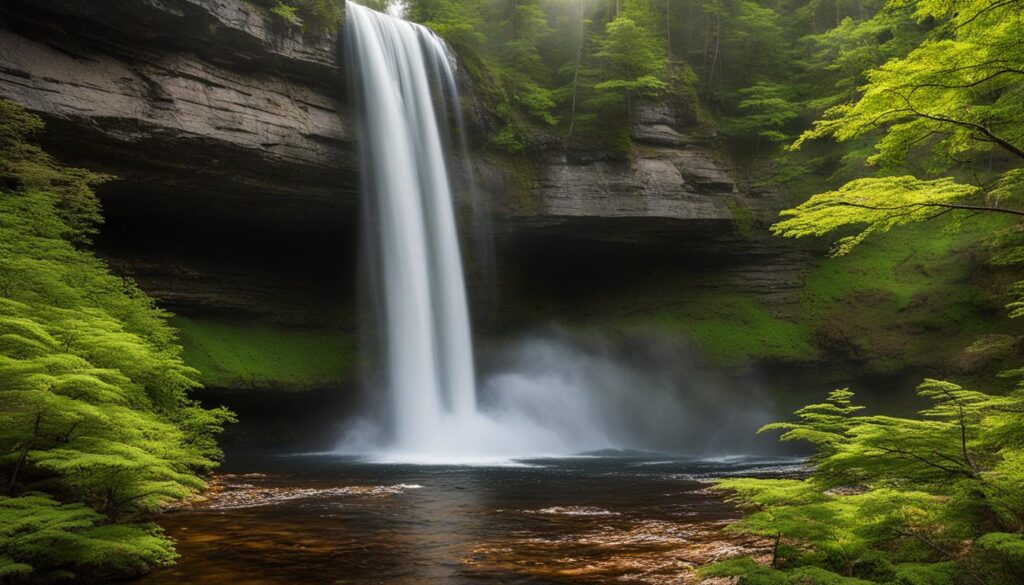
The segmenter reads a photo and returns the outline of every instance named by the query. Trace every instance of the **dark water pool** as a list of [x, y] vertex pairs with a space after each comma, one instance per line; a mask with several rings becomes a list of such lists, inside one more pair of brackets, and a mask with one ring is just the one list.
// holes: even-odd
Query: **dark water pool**
[[644, 454], [613, 454], [573, 458], [520, 461], [517, 466], [483, 467], [376, 464], [334, 455], [232, 456], [209, 498], [167, 515], [160, 522], [177, 541], [181, 558], [176, 566], [153, 573], [142, 582], [149, 584], [220, 583], [284, 584], [301, 583], [695, 583], [692, 567], [740, 552], [760, 553], [762, 544], [723, 533], [721, 529], [738, 512], [708, 487], [708, 478], [735, 475], [786, 475], [800, 473], [799, 460], [738, 457], [713, 460]]

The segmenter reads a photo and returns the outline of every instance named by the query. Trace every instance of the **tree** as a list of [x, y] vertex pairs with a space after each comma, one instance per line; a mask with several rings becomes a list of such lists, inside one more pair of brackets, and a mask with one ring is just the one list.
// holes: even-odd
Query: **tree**
[[1018, 106], [1024, 98], [1024, 47], [1019, 41], [1024, 33], [1024, 17], [1014, 4], [997, 0], [981, 0], [965, 2], [917, 2], [917, 18], [941, 20], [942, 24], [903, 59], [895, 59], [869, 72], [858, 101], [833, 107], [792, 145], [796, 149], [810, 139], [829, 136], [844, 142], [880, 132], [870, 162], [885, 171], [905, 166], [914, 152], [924, 149], [932, 156], [931, 174], [960, 166], [970, 170], [981, 157], [992, 161], [994, 172], [965, 183], [955, 177], [932, 178], [909, 175], [866, 178], [849, 183], [840, 189], [812, 197], [807, 203], [782, 213], [787, 219], [776, 224], [772, 231], [786, 237], [821, 235], [857, 225], [859, 232], [842, 240], [835, 250], [843, 254], [871, 234], [954, 211], [985, 212], [1024, 216], [1024, 211], [1014, 206], [1024, 184], [1024, 111]]
[[185, 365], [166, 315], [132, 283], [115, 276], [86, 247], [100, 209], [89, 186], [107, 178], [63, 167], [26, 140], [42, 123], [11, 102], [0, 101], [0, 302], [0, 521], [0, 574], [31, 574], [40, 580], [70, 576], [83, 579], [133, 574], [174, 559], [170, 543], [145, 519], [171, 501], [180, 499], [204, 487], [201, 474], [214, 468], [221, 454], [213, 438], [232, 416], [224, 409], [205, 410], [187, 396], [197, 385], [195, 371]]
[[597, 56], [608, 62], [609, 66], [604, 80], [594, 87], [599, 91], [620, 97], [626, 110], [627, 118], [631, 115], [634, 98], [657, 95], [668, 87], [664, 80], [667, 70], [667, 59], [664, 46], [652, 30], [653, 12], [647, 0], [626, 0], [618, 15], [605, 26], [606, 37], [601, 41]]
[[[821, 236], [839, 231], [853, 232], [838, 239], [833, 251], [845, 255], [866, 238], [909, 223], [925, 221], [948, 214], [997, 214], [1019, 219], [1013, 226], [992, 236], [1000, 249], [993, 260], [1000, 265], [1024, 264], [1024, 235], [1019, 220], [1024, 214], [1019, 198], [1024, 194], [1024, 111], [1018, 106], [1024, 98], [1024, 15], [1015, 3], [998, 0], [941, 1], [921, 0], [913, 4], [916, 19], [939, 24], [903, 58], [893, 59], [866, 74], [867, 80], [856, 101], [834, 106], [791, 146], [798, 149], [809, 140], [829, 136], [841, 141], [873, 140], [875, 152], [865, 161], [880, 170], [880, 176], [855, 179], [837, 189], [816, 195], [801, 205], [782, 212], [783, 220], [771, 227], [774, 233], [786, 237]], [[1020, 282], [1011, 289], [1015, 300], [1009, 305], [1015, 315], [1024, 314], [1024, 286]]]
[[728, 121], [725, 127], [726, 133], [734, 139], [754, 142], [754, 154], [760, 154], [762, 143], [776, 144], [786, 141], [788, 137], [784, 131], [799, 115], [797, 106], [790, 98], [786, 87], [776, 83], [762, 82], [740, 90], [738, 93], [742, 98], [737, 107], [740, 113], [739, 117]]
[[538, 0], [504, 0], [496, 4], [496, 17], [500, 25], [500, 32], [494, 37], [502, 41], [496, 52], [502, 78], [512, 103], [522, 106], [533, 115], [551, 126], [558, 122], [551, 112], [555, 105], [551, 91], [544, 86], [549, 74], [547, 67], [538, 50], [539, 43], [550, 31], [546, 18]]
[[465, 50], [479, 46], [483, 39], [483, 35], [479, 31], [483, 8], [483, 2], [479, 0], [414, 0], [408, 3], [408, 15], [411, 19], [424, 24], [449, 42]]
[[798, 410], [798, 422], [770, 424], [761, 430], [783, 430], [782, 440], [809, 440], [816, 448], [811, 476], [804, 480], [740, 479], [721, 481], [718, 485], [752, 513], [728, 528], [734, 532], [774, 538], [776, 555], [770, 568], [745, 560], [735, 560], [706, 569], [707, 574], [741, 576], [744, 582], [798, 583], [810, 571], [818, 571], [823, 583], [948, 583], [1007, 584], [1020, 582], [1024, 546], [1024, 383], [1009, 395], [991, 395], [939, 380], [924, 380], [917, 393], [932, 404], [913, 418], [861, 414], [848, 390], [833, 391], [827, 402]]

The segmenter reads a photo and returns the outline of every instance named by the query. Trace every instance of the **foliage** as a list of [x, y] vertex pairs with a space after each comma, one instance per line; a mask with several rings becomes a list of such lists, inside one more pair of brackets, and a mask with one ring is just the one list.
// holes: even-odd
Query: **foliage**
[[344, 4], [344, 0], [246, 0], [252, 3], [267, 9], [270, 14], [279, 21], [288, 25], [301, 26], [303, 30], [319, 35], [334, 31], [341, 25]]
[[[875, 153], [865, 160], [888, 174], [922, 157], [923, 174], [934, 176], [896, 175], [855, 180], [783, 213], [790, 218], [776, 225], [775, 232], [788, 237], [827, 234], [849, 226], [861, 226], [859, 233], [840, 239], [836, 251], [844, 254], [869, 235], [908, 223], [922, 221], [951, 211], [1001, 213], [1018, 216], [1024, 214], [1014, 207], [1024, 155], [1020, 142], [1024, 137], [1024, 114], [1021, 109], [1024, 50], [1019, 40], [1024, 33], [1024, 16], [1012, 2], [982, 0], [957, 2], [914, 2], [916, 17], [942, 23], [904, 57], [891, 60], [867, 73], [867, 80], [855, 101], [834, 106], [793, 144], [796, 149], [810, 139], [829, 136], [844, 142], [874, 136]], [[983, 157], [990, 159], [990, 172], [973, 163]], [[973, 175], [969, 184], [954, 175], [967, 173]]]
[[[941, 216], [960, 216], [942, 225], [981, 230], [992, 242], [995, 264], [1018, 267], [1024, 257], [1017, 204], [1020, 195], [1024, 118], [1019, 107], [1024, 58], [1024, 19], [1016, 3], [981, 0], [894, 1], [869, 19], [841, 19], [835, 28], [806, 38], [811, 63], [824, 64], [829, 86], [810, 79], [802, 90], [807, 108], [825, 110], [821, 118], [795, 141], [793, 148], [807, 148], [811, 139], [831, 136], [847, 146], [819, 147], [801, 158], [792, 151], [779, 158], [795, 166], [792, 176], [830, 167], [840, 184], [785, 212], [771, 231], [786, 238], [839, 234], [833, 253], [842, 256], [895, 228], [930, 222]], [[771, 540], [775, 554], [769, 567], [739, 558], [707, 568], [706, 574], [739, 577], [741, 583], [840, 582], [899, 583], [1017, 583], [1021, 580], [1024, 518], [1024, 383], [1004, 394], [966, 388], [951, 382], [928, 379], [918, 387], [918, 397], [931, 403], [914, 418], [864, 414], [847, 389], [834, 391], [825, 402], [797, 410], [797, 421], [767, 425], [763, 430], [782, 430], [782, 439], [809, 442], [815, 449], [807, 479], [735, 479], [718, 483], [751, 513], [729, 529]], [[1012, 336], [989, 335], [970, 346], [978, 353], [1014, 344]], [[1005, 222], [970, 224], [965, 218], [980, 214], [1005, 215]], [[920, 225], [909, 246], [928, 247], [927, 231]], [[1023, 313], [1017, 300], [1009, 306], [1014, 316]], [[776, 102], [771, 113], [782, 114], [785, 106]]]
[[840, 238], [832, 249], [835, 255], [846, 254], [871, 234], [886, 232], [895, 227], [928, 219], [956, 208], [957, 202], [978, 191], [978, 187], [958, 183], [951, 178], [923, 180], [908, 176], [855, 179], [837, 190], [817, 195], [795, 208], [783, 211], [781, 215], [788, 218], [772, 226], [773, 233], [785, 237], [821, 236], [851, 226], [865, 226], [856, 234]]
[[1015, 583], [1019, 579], [1024, 542], [1024, 382], [1008, 395], [993, 395], [937, 380], [924, 380], [917, 394], [932, 403], [914, 418], [862, 414], [849, 390], [835, 390], [824, 403], [808, 406], [797, 412], [798, 421], [768, 425], [762, 431], [783, 430], [782, 439], [807, 441], [814, 445], [813, 472], [808, 479], [735, 479], [718, 482], [718, 488], [726, 491], [751, 513], [728, 529], [740, 533], [772, 538], [777, 543], [770, 568], [748, 561], [735, 561], [709, 569], [708, 573], [742, 576], [741, 582], [801, 582], [795, 578], [811, 568], [835, 574], [834, 582], [845, 583], [841, 578], [862, 579], [872, 583]]
[[[30, 579], [35, 577], [56, 579], [73, 579], [81, 573], [96, 578], [114, 578], [145, 573], [150, 567], [168, 564], [176, 557], [169, 540], [163, 537], [159, 527], [149, 524], [128, 526], [108, 524], [106, 518], [88, 506], [79, 503], [61, 504], [45, 494], [28, 493], [17, 497], [0, 496], [0, 580]], [[45, 577], [38, 567], [47, 567]]]
[[[629, 150], [629, 130], [639, 100], [661, 98], [670, 88], [665, 46], [659, 35], [659, 26], [652, 0], [620, 0], [618, 13], [606, 10], [609, 6], [587, 0], [554, 1], [544, 0], [412, 0], [407, 3], [408, 16], [431, 27], [460, 50], [460, 56], [482, 60], [483, 68], [473, 66], [472, 74], [499, 80], [501, 96], [488, 104], [500, 123], [488, 142], [506, 152], [519, 153], [536, 140], [536, 135], [554, 130], [567, 142], [577, 139], [610, 150], [614, 156], [625, 156]], [[690, 85], [679, 84], [682, 92], [692, 89]]]
[[[166, 316], [134, 284], [110, 274], [104, 263], [83, 248], [100, 209], [89, 187], [105, 178], [60, 166], [25, 139], [41, 127], [39, 120], [11, 103], [0, 101], [0, 358], [0, 493], [4, 494], [4, 514], [14, 514], [14, 532], [0, 532], [0, 554], [8, 571], [31, 572], [41, 578], [84, 569], [93, 576], [163, 563], [171, 559], [169, 544], [149, 526], [117, 526], [112, 521], [135, 522], [204, 486], [200, 474], [215, 467], [219, 454], [213, 437], [232, 416], [225, 409], [204, 410], [186, 396], [196, 385], [196, 372], [183, 364], [173, 330], [166, 325]], [[37, 518], [52, 543], [62, 538], [69, 545], [47, 557], [30, 529]]]
[[462, 49], [476, 48], [484, 41], [483, 36], [479, 31], [482, 22], [484, 1], [479, 0], [418, 0], [411, 4], [409, 17], [429, 27], [449, 42]]
[[780, 84], [768, 82], [760, 82], [738, 91], [741, 98], [737, 106], [741, 116], [726, 123], [725, 131], [735, 139], [754, 143], [755, 153], [759, 153], [762, 143], [780, 143], [788, 140], [787, 128], [799, 115], [798, 107], [790, 99], [787, 88]]
[[646, 2], [636, 1], [626, 2], [624, 8], [618, 16], [606, 25], [606, 35], [600, 44], [601, 49], [596, 55], [606, 60], [612, 67], [607, 79], [594, 87], [599, 91], [609, 91], [621, 95], [627, 104], [632, 96], [653, 96], [666, 89], [667, 85], [663, 80], [666, 66], [666, 60], [663, 49], [649, 27], [644, 27], [643, 23], [651, 18], [649, 6]]
[[520, 106], [547, 124], [553, 125], [558, 121], [551, 113], [554, 103], [550, 91], [542, 85], [547, 72], [538, 50], [538, 42], [551, 31], [537, 0], [515, 0], [511, 2], [498, 2], [493, 5], [491, 17], [499, 23], [499, 28], [504, 34], [497, 37], [501, 41], [495, 50], [499, 67], [498, 71], [507, 90], [510, 102]]

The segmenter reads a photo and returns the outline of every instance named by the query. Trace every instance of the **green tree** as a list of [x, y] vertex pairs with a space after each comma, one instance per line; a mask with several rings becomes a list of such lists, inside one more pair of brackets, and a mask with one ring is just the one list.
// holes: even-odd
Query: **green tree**
[[799, 115], [799, 108], [791, 99], [785, 86], [776, 83], [762, 82], [738, 91], [741, 100], [736, 107], [740, 113], [739, 117], [729, 120], [725, 125], [725, 131], [732, 139], [753, 142], [754, 154], [760, 154], [763, 143], [776, 144], [784, 142], [790, 137], [784, 131]]
[[64, 168], [26, 140], [42, 123], [11, 102], [0, 102], [0, 423], [0, 573], [31, 574], [39, 580], [73, 576], [80, 580], [133, 574], [174, 559], [170, 544], [146, 520], [149, 515], [203, 487], [201, 474], [214, 468], [220, 456], [214, 437], [232, 416], [225, 409], [205, 410], [187, 396], [196, 386], [196, 372], [186, 366], [165, 315], [132, 283], [115, 276], [85, 247], [100, 212], [90, 187], [105, 178], [80, 169]]
[[[786, 237], [820, 236], [841, 231], [844, 235], [835, 243], [834, 254], [846, 254], [870, 235], [952, 213], [966, 217], [976, 213], [992, 213], [1020, 218], [1024, 215], [1019, 199], [1024, 191], [1024, 111], [1018, 106], [1024, 98], [1024, 15], [1014, 3], [995, 0], [947, 1], [921, 0], [912, 4], [914, 16], [921, 22], [934, 23], [931, 31], [905, 57], [893, 59], [868, 72], [856, 101], [834, 106], [792, 145], [796, 149], [815, 138], [832, 137], [842, 142], [873, 141], [875, 150], [865, 161], [878, 170], [876, 176], [855, 179], [834, 190], [817, 194], [803, 204], [783, 212], [783, 220], [772, 227], [774, 233]], [[992, 237], [998, 251], [993, 260], [1002, 265], [1024, 264], [1024, 234], [1019, 222]], [[1015, 316], [1024, 313], [1024, 285], [1019, 283], [1010, 290], [1016, 299], [1009, 305]], [[895, 3], [893, 10], [902, 9], [904, 3]]]
[[[910, 175], [873, 177], [850, 182], [839, 189], [812, 197], [809, 201], [782, 214], [787, 218], [773, 227], [775, 233], [788, 237], [821, 235], [854, 226], [858, 233], [843, 238], [835, 251], [845, 253], [869, 235], [952, 211], [987, 212], [1024, 216], [1024, 210], [1014, 207], [1024, 184], [1024, 111], [1019, 106], [1024, 96], [1024, 46], [1019, 42], [1024, 34], [1024, 16], [1013, 3], [983, 0], [966, 2], [917, 2], [916, 17], [942, 21], [931, 34], [904, 58], [892, 60], [867, 74], [868, 80], [857, 101], [833, 107], [793, 144], [796, 149], [810, 139], [828, 136], [845, 141], [876, 134], [875, 152], [867, 161], [885, 171], [905, 168], [913, 155], [922, 150], [931, 156], [924, 169], [926, 176]], [[994, 172], [974, 175], [968, 183], [955, 176], [933, 177], [958, 169], [977, 172], [979, 159], [990, 160]]]
[[542, 40], [551, 30], [538, 0], [502, 0], [493, 7], [495, 21], [499, 23], [499, 29], [493, 37], [501, 43], [495, 50], [500, 73], [512, 104], [521, 106], [533, 115], [547, 124], [554, 125], [558, 121], [551, 112], [555, 105], [551, 90], [546, 87], [549, 71], [537, 48]]
[[408, 3], [408, 17], [430, 28], [446, 40], [463, 50], [478, 47], [483, 40], [483, 36], [479, 29], [481, 24], [483, 5], [483, 0], [414, 0]]
[[624, 0], [618, 15], [605, 26], [605, 37], [600, 44], [600, 50], [597, 55], [608, 63], [605, 73], [605, 79], [595, 86], [598, 91], [614, 97], [624, 105], [627, 118], [631, 115], [633, 103], [637, 97], [655, 96], [666, 89], [667, 59], [664, 46], [652, 27], [654, 16], [648, 0]]
[[915, 418], [861, 414], [848, 390], [834, 391], [827, 402], [801, 409], [796, 422], [769, 425], [762, 430], [783, 430], [782, 440], [809, 440], [816, 448], [811, 476], [804, 480], [736, 479], [718, 483], [752, 513], [730, 527], [730, 531], [774, 538], [776, 555], [770, 568], [740, 559], [709, 568], [708, 574], [742, 576], [741, 583], [800, 583], [799, 576], [812, 569], [833, 574], [832, 582], [855, 578], [870, 583], [972, 583], [996, 585], [1020, 582], [1024, 541], [1024, 383], [1008, 395], [991, 395], [939, 380], [927, 380], [918, 387], [918, 394], [932, 403]]

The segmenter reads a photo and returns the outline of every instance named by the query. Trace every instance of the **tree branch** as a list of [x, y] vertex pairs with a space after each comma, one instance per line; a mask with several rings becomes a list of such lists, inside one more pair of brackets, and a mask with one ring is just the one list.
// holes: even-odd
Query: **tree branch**
[[974, 205], [943, 203], [916, 203], [894, 206], [875, 206], [843, 201], [845, 202], [837, 202], [836, 205], [883, 211], [896, 211], [917, 208], [936, 208], [950, 210], [962, 210], [997, 213], [1007, 214], [1022, 217], [1024, 217], [1024, 210], [1020, 210], [1008, 208]]
[[930, 120], [976, 130], [985, 136], [992, 142], [1000, 146], [1017, 157], [1024, 159], [1024, 150], [1016, 146], [1005, 139], [999, 136], [983, 125], [971, 122], [949, 118], [945, 116], [927, 114], [916, 109], [912, 104], [910, 100], [910, 96], [900, 94], [906, 103], [909, 110], [917, 116]]

